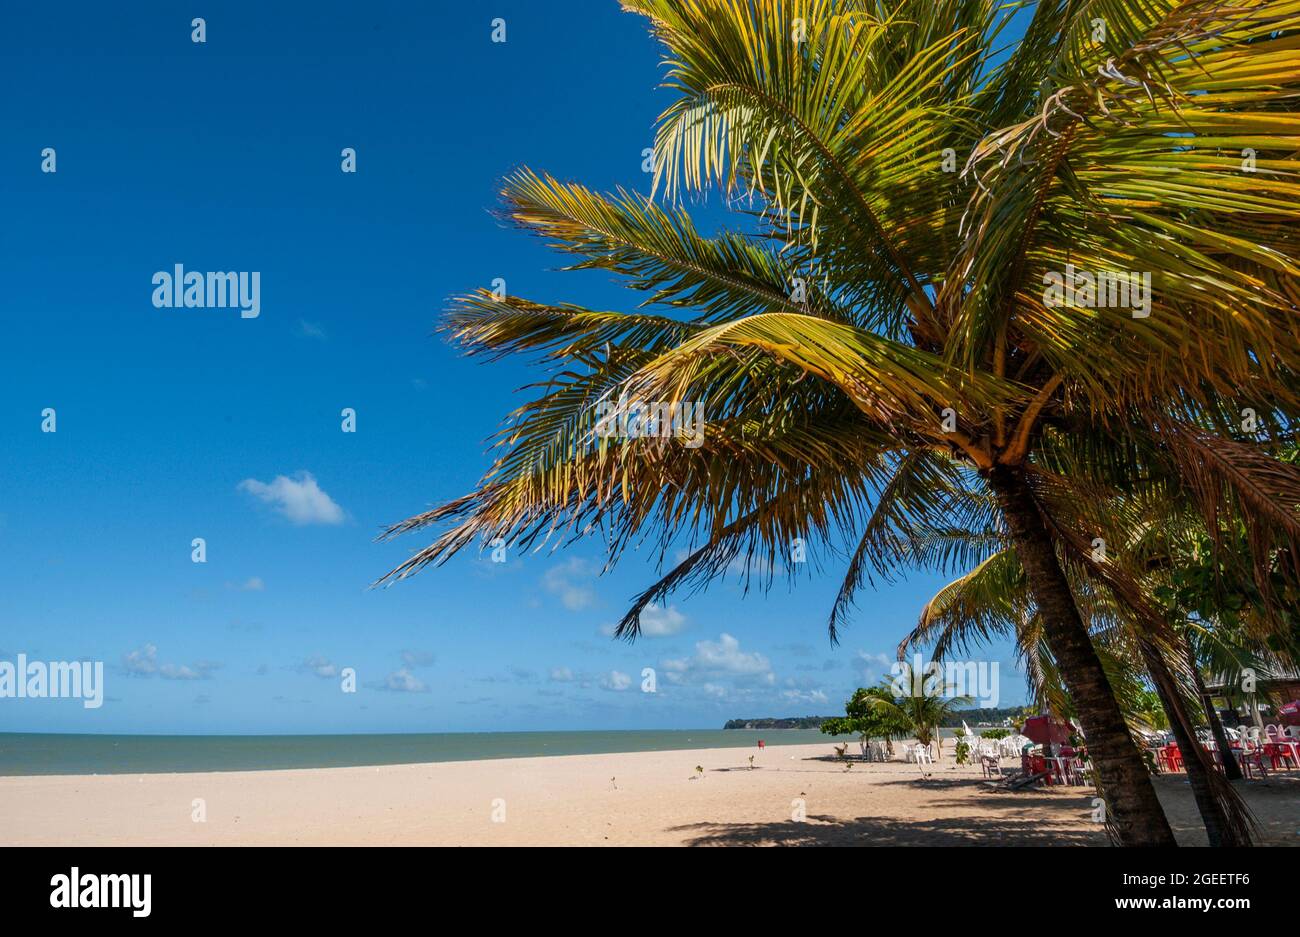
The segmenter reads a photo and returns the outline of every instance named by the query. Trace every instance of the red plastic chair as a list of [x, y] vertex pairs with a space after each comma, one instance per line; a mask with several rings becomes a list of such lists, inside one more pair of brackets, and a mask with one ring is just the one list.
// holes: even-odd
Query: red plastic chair
[[1274, 743], [1266, 743], [1263, 747], [1263, 754], [1270, 760], [1273, 771], [1279, 770], [1279, 763], [1289, 768], [1297, 766], [1295, 758], [1289, 747]]
[[1260, 749], [1252, 749], [1238, 752], [1238, 762], [1245, 778], [1251, 778], [1257, 769], [1263, 778], [1267, 778], [1267, 769], [1264, 763], [1264, 752]]

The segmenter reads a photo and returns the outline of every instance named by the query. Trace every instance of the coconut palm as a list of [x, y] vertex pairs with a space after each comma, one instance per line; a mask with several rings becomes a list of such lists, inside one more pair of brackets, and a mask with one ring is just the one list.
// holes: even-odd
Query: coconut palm
[[895, 690], [888, 681], [881, 684], [886, 693], [870, 698], [870, 705], [875, 712], [927, 747], [934, 745], [941, 750], [940, 726], [961, 707], [968, 706], [972, 701], [971, 697], [955, 695], [950, 687], [934, 687], [934, 692], [911, 692], [895, 696]]
[[[1172, 707], [1180, 706], [1181, 697], [1157, 673], [1166, 664], [1179, 678], [1192, 703], [1185, 715], [1176, 717], [1166, 702], [1172, 729], [1186, 750], [1192, 739], [1193, 711], [1199, 708], [1218, 743], [1228, 780], [1242, 777], [1201, 675], [1202, 664], [1218, 674], [1231, 674], [1245, 667], [1289, 666], [1300, 656], [1300, 618], [1294, 610], [1300, 595], [1300, 569], [1288, 536], [1275, 537], [1267, 524], [1253, 530], [1256, 511], [1227, 509], [1215, 496], [1189, 500], [1183, 496], [1184, 479], [1162, 462], [1158, 451], [1139, 452], [1124, 468], [1139, 467], [1119, 487], [1090, 484], [1080, 498], [1050, 500], [1048, 510], [1063, 516], [1053, 524], [1058, 529], [1091, 529], [1120, 553], [1099, 564], [1089, 557], [1075, 567], [1076, 573], [1098, 579], [1114, 600], [1122, 597], [1127, 619], [1142, 626], [1134, 640], [1162, 698], [1173, 692]], [[1294, 489], [1294, 481], [1286, 481], [1295, 446], [1259, 438], [1250, 457], [1258, 471], [1280, 473], [1281, 487]], [[1075, 460], [1057, 467], [1061, 474], [1076, 481], [1096, 470]], [[1209, 762], [1199, 758], [1191, 771], [1210, 773]], [[1279, 502], [1284, 511], [1294, 513], [1293, 494]], [[1227, 794], [1214, 775], [1209, 784]], [[1229, 813], [1240, 812], [1231, 804], [1224, 805]]]
[[[1154, 726], [1171, 729], [1186, 755], [1184, 766], [1211, 845], [1246, 845], [1250, 842], [1251, 821], [1243, 803], [1209, 762], [1196, 737], [1191, 703], [1193, 687], [1182, 658], [1172, 665], [1167, 654], [1137, 625], [1129, 609], [1112, 604], [1105, 595], [1085, 594], [1079, 597], [1085, 620], [1093, 622], [1095, 650], [1132, 730]], [[1075, 715], [1044, 633], [1041, 618], [1033, 606], [1022, 567], [1013, 549], [1000, 552], [943, 588], [924, 606], [918, 626], [900, 643], [899, 654], [934, 642], [935, 660], [998, 635], [1015, 641], [1039, 708], [1064, 716]], [[1141, 679], [1144, 674], [1155, 689], [1147, 690]]]
[[[1154, 593], [1166, 590], [1172, 566], [1167, 551], [1178, 548], [1196, 528], [1196, 519], [1186, 510], [1160, 497], [1160, 479], [1152, 473], [1123, 500], [1082, 497], [1068, 501], [1044, 499], [1055, 528], [1091, 529], [1105, 535], [1095, 542], [1109, 544], [1111, 555], [1064, 563], [1085, 619], [1093, 624], [1093, 639], [1122, 708], [1134, 726], [1152, 724], [1150, 699], [1158, 701], [1161, 721], [1173, 731], [1186, 756], [1186, 769], [1211, 845], [1248, 845], [1253, 824], [1244, 805], [1215, 769], [1196, 738], [1193, 701], [1205, 696], [1194, 658], [1185, 655], [1186, 641], [1174, 623], [1173, 608], [1163, 620], [1157, 615]], [[918, 626], [899, 644], [900, 659], [912, 648], [933, 643], [937, 660], [997, 634], [1014, 639], [1026, 664], [1031, 688], [1042, 706], [1061, 712], [1069, 706], [1020, 562], [1014, 550], [1007, 547], [941, 589], [922, 609]], [[1208, 627], [1210, 610], [1203, 608], [1197, 630], [1203, 647], [1216, 646], [1224, 653], [1239, 653], [1235, 639]], [[1145, 672], [1155, 691], [1146, 691], [1136, 677]], [[1231, 755], [1225, 737], [1220, 743], [1231, 768]]]
[[1158, 732], [1168, 731], [1170, 726], [1168, 716], [1158, 695], [1154, 691], [1143, 690], [1132, 713], [1144, 728]]
[[[918, 521], [973, 530], [1003, 525], [1021, 563], [1050, 650], [1082, 724], [1121, 843], [1174, 842], [1056, 552], [1080, 533], [1051, 529], [1043, 511], [1050, 448], [1121, 463], [1130, 446], [1155, 440], [1201, 504], [1250, 514], [1263, 552], [1280, 536], [1298, 542], [1295, 473], [1275, 473], [1249, 443], [1230, 440], [1228, 420], [1249, 406], [1264, 426], [1297, 409], [1300, 330], [1296, 329], [1297, 181], [1294, 48], [1300, 1], [1050, 0], [1029, 5], [1023, 37], [1008, 49], [1001, 37], [1017, 11], [993, 0], [623, 0], [646, 19], [666, 50], [670, 103], [656, 131], [654, 196], [597, 192], [523, 169], [504, 181], [505, 214], [574, 259], [572, 267], [616, 273], [653, 308], [626, 313], [475, 292], [454, 303], [445, 327], [469, 355], [535, 354], [550, 371], [535, 398], [508, 416], [491, 470], [471, 493], [391, 527], [388, 536], [446, 523], [450, 527], [385, 578], [401, 578], [481, 540], [536, 547], [601, 534], [613, 561], [630, 547], [649, 542], [662, 558], [685, 541], [690, 553], [636, 600], [617, 633], [634, 638], [642, 609], [677, 587], [701, 587], [739, 560], [764, 584], [778, 567], [811, 570], [843, 542], [850, 566], [829, 622], [833, 640], [860, 587], [906, 563], [957, 561], [972, 550], [961, 538], [919, 556], [908, 533]], [[703, 446], [682, 446], [659, 438], [609, 439], [607, 414], [642, 402], [705, 407]], [[1127, 309], [1055, 287], [1067, 270], [1152, 274], [1150, 292], [1129, 291]], [[719, 191], [738, 218], [735, 229], [706, 237], [681, 205], [685, 195]], [[972, 516], [950, 518], [944, 488], [958, 484], [986, 490]]]

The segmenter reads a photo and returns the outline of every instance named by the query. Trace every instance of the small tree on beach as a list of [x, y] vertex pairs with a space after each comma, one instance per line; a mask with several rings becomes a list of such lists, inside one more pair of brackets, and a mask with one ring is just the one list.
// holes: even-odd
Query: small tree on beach
[[971, 750], [971, 742], [964, 730], [956, 730], [957, 742], [955, 748], [955, 760], [957, 765], [964, 765], [968, 763]]
[[857, 735], [863, 745], [869, 745], [875, 738], [885, 742], [892, 757], [892, 739], [903, 736], [907, 730], [902, 721], [874, 707], [875, 700], [893, 700], [890, 690], [884, 686], [857, 689], [845, 705], [846, 717], [824, 720], [820, 728], [823, 733], [835, 736], [847, 734]]

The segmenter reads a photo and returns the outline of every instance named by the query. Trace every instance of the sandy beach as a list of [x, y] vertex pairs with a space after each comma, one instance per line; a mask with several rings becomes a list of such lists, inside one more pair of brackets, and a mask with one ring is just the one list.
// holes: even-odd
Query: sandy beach
[[[941, 845], [1106, 845], [1105, 836], [1093, 821], [1091, 790], [1076, 787], [1012, 792], [989, 790], [976, 768], [940, 761], [925, 779], [915, 764], [856, 763], [848, 770], [831, 756], [828, 744], [750, 748], [524, 758], [356, 768], [134, 775], [0, 777], [0, 843], [7, 845], [753, 845], [776, 844]], [[1300, 814], [1300, 778], [1292, 774], [1243, 787], [1271, 845], [1295, 845]], [[1156, 778], [1160, 795], [1182, 844], [1204, 844], [1204, 837], [1184, 775]]]

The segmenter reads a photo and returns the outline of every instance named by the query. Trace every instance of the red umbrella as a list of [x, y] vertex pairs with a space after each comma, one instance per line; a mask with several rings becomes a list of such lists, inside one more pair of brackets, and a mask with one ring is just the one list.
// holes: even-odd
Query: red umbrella
[[1022, 734], [1037, 744], [1067, 744], [1074, 731], [1072, 726], [1052, 719], [1048, 716], [1037, 716], [1027, 719], [1022, 729]]
[[1300, 701], [1291, 701], [1279, 707], [1278, 712], [1279, 721], [1284, 725], [1295, 726], [1300, 726]]

